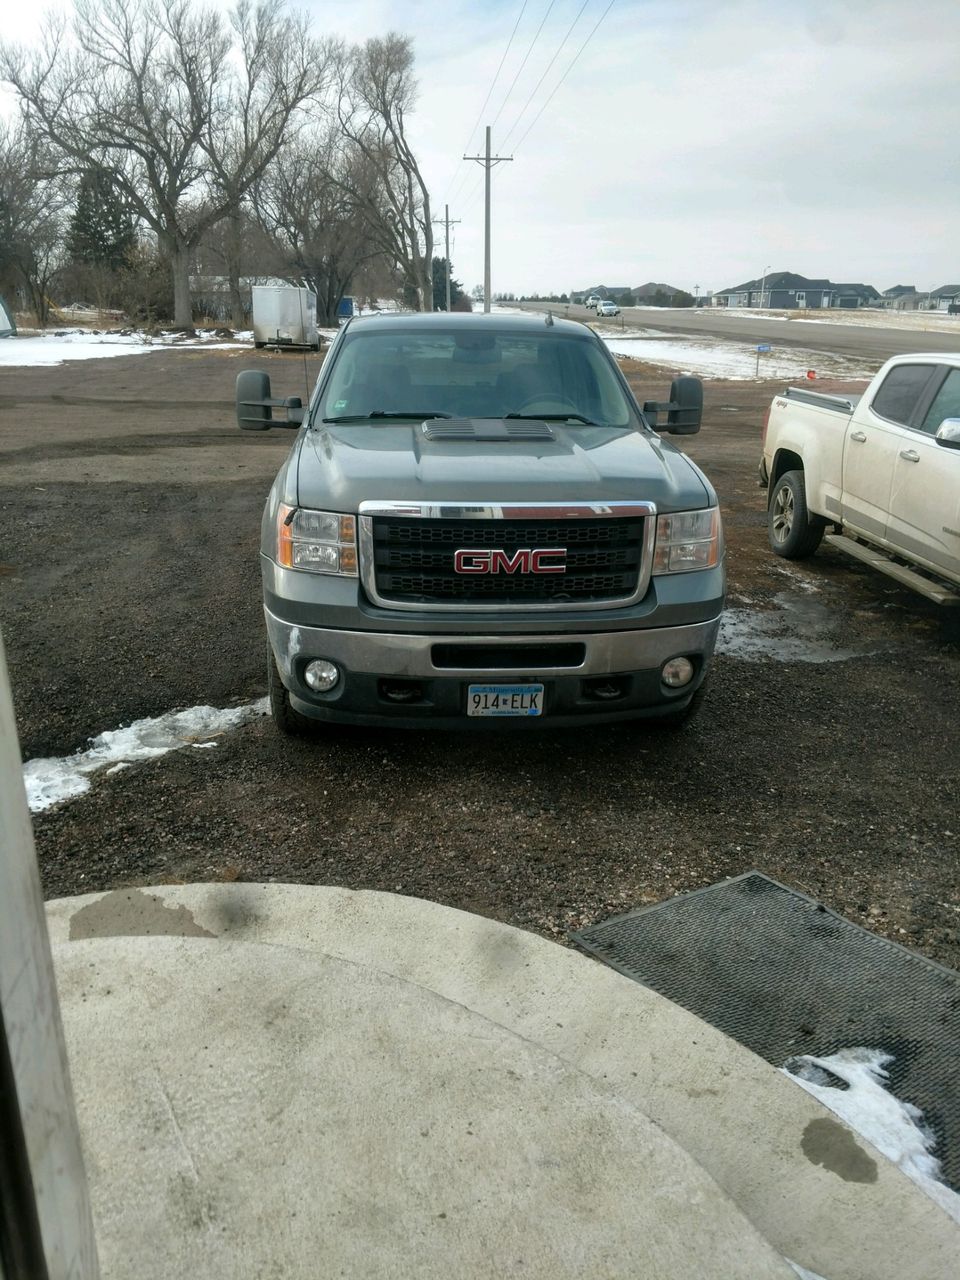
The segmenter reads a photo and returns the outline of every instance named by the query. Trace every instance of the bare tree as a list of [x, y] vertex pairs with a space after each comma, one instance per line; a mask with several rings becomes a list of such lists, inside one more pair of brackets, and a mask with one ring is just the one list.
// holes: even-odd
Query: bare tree
[[[337, 111], [341, 133], [364, 163], [353, 167], [352, 172], [366, 175], [363, 184], [344, 184], [343, 189], [358, 216], [363, 217], [379, 248], [396, 262], [404, 277], [407, 290], [420, 310], [432, 310], [432, 271], [433, 239], [429, 192], [406, 132], [407, 118], [415, 104], [417, 86], [413, 74], [414, 57], [410, 38], [391, 32], [383, 38], [371, 39], [350, 51], [343, 59]], [[376, 181], [365, 180], [372, 174]]]
[[49, 288], [54, 275], [63, 262], [67, 216], [71, 198], [67, 183], [55, 177], [46, 176], [50, 165], [40, 143], [21, 126], [14, 127], [0, 122], [0, 274], [13, 274], [22, 282], [39, 325], [45, 327], [50, 309]]
[[135, 212], [153, 232], [173, 272], [175, 323], [186, 328], [192, 322], [189, 277], [191, 251], [206, 228], [230, 214], [296, 128], [298, 110], [324, 86], [330, 50], [308, 37], [305, 19], [285, 15], [283, 0], [240, 1], [227, 26], [220, 15], [186, 0], [76, 0], [72, 43], [62, 22], [48, 22], [40, 49], [32, 52], [0, 44], [0, 74], [17, 90], [28, 125], [53, 146], [64, 170], [77, 171], [94, 166], [108, 172]]
[[274, 241], [284, 262], [281, 273], [304, 283], [318, 295], [318, 316], [328, 324], [336, 322], [338, 306], [358, 271], [384, 255], [380, 244], [371, 236], [364, 215], [359, 214], [350, 193], [361, 192], [371, 206], [377, 203], [377, 175], [359, 152], [345, 146], [336, 124], [303, 136], [277, 156], [261, 180], [252, 189], [253, 205], [260, 223]]

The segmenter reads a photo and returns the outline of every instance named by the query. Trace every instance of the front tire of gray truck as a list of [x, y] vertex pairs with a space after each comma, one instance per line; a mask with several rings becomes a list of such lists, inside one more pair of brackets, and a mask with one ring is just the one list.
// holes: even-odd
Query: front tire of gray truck
[[823, 537], [825, 524], [818, 516], [811, 517], [806, 500], [804, 474], [802, 470], [784, 472], [777, 480], [771, 493], [768, 510], [768, 537], [771, 548], [775, 554], [788, 559], [804, 558], [813, 554], [818, 548]]
[[687, 704], [682, 708], [652, 722], [655, 727], [670, 731], [682, 729], [694, 719], [701, 709], [707, 692], [707, 680], [705, 679], [696, 690]]
[[280, 732], [287, 736], [301, 738], [311, 738], [317, 735], [317, 722], [297, 712], [291, 705], [289, 692], [281, 680], [272, 649], [268, 641], [266, 648], [267, 657], [268, 691], [271, 713], [275, 725]]

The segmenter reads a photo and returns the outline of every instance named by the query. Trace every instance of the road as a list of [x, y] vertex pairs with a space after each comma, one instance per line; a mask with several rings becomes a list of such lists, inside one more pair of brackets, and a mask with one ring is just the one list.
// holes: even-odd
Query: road
[[[829, 323], [771, 318], [751, 314], [742, 316], [727, 310], [625, 308], [623, 314], [626, 323], [679, 334], [704, 335], [751, 344], [769, 342], [775, 346], [811, 349], [884, 361], [891, 356], [916, 352], [957, 352], [960, 348], [960, 317], [957, 318], [956, 333], [899, 328], [884, 328], [854, 323]], [[598, 322], [594, 312], [582, 306], [562, 304], [551, 309], [572, 319], [589, 320], [614, 331], [620, 327], [620, 317]], [[518, 303], [523, 309], [546, 310], [548, 305], [541, 303]]]

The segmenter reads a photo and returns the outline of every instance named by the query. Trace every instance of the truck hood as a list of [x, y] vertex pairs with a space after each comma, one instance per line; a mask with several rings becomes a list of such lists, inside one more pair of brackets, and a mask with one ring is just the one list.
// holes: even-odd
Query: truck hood
[[550, 423], [551, 440], [431, 440], [420, 422], [322, 425], [307, 432], [301, 444], [298, 474], [298, 503], [305, 507], [355, 513], [363, 500], [417, 502], [572, 502], [653, 501], [661, 512], [700, 508], [715, 501], [697, 469], [680, 451], [658, 437], [630, 428]]

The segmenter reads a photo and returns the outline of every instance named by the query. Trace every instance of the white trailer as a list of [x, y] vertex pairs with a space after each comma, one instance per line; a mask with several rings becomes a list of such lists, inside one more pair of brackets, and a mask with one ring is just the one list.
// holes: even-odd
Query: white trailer
[[252, 286], [254, 346], [259, 349], [267, 346], [304, 347], [319, 351], [320, 343], [316, 320], [317, 302], [316, 295], [307, 288], [291, 286]]

